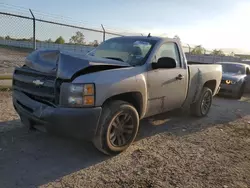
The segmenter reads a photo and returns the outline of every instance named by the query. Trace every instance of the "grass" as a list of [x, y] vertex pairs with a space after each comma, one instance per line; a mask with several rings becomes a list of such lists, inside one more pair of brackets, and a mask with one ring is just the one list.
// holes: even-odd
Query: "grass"
[[9, 84], [1, 83], [1, 79], [0, 81], [0, 91], [10, 91], [12, 88], [12, 84]]
[[0, 85], [0, 91], [11, 91], [12, 89], [12, 87], [4, 87]]
[[0, 74], [0, 80], [7, 80], [12, 79], [12, 74]]
[[28, 52], [28, 53], [33, 51], [33, 49], [24, 47], [17, 47], [5, 45], [0, 45], [0, 48], [8, 49], [17, 51], [22, 52]]

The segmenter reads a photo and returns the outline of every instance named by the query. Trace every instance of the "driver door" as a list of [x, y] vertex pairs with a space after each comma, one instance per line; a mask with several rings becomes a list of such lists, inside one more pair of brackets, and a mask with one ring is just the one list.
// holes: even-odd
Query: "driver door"
[[148, 116], [153, 115], [167, 111], [173, 110], [173, 109], [181, 107], [184, 101], [185, 101], [188, 84], [188, 73], [187, 68], [182, 67], [181, 60], [177, 44], [173, 42], [168, 42], [163, 44], [158, 50], [156, 54], [157, 60], [162, 57], [170, 57], [176, 60], [176, 68], [166, 69], [167, 68], [154, 69], [150, 69], [147, 74], [148, 88]]

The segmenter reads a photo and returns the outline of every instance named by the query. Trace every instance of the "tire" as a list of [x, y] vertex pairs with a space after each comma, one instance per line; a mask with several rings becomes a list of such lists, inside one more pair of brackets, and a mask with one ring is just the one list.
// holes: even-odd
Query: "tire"
[[115, 155], [120, 153], [126, 150], [132, 143], [136, 137], [139, 127], [139, 116], [137, 111], [134, 106], [126, 102], [122, 101], [112, 101], [104, 105], [102, 114], [100, 120], [99, 124], [93, 143], [97, 149], [105, 154], [110, 155]]
[[[206, 116], [209, 112], [210, 108], [212, 104], [212, 101], [213, 97], [211, 89], [206, 87], [203, 87], [199, 98], [195, 103], [191, 104], [191, 113], [193, 116], [202, 117]], [[208, 108], [205, 108], [205, 104], [206, 106]]]
[[244, 83], [243, 83], [240, 89], [237, 93], [236, 96], [232, 97], [236, 99], [241, 99], [244, 93]]

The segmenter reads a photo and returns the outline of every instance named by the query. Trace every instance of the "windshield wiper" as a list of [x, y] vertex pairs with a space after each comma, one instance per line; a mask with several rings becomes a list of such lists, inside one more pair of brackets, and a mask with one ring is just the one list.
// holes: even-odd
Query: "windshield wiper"
[[116, 60], [124, 62], [121, 58], [111, 57], [104, 57], [104, 58]]

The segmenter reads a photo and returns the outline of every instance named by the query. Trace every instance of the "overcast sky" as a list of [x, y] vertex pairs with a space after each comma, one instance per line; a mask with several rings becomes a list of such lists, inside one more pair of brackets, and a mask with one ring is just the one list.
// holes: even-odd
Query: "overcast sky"
[[250, 51], [250, 26], [249, 22], [250, 14], [250, 0], [211, 0], [207, 1], [195, 0], [176, 0], [172, 1], [164, 0], [118, 0], [114, 1], [108, 0], [82, 0], [62, 1], [44, 0], [40, 1], [30, 0], [0, 0], [2, 3], [0, 11], [14, 8], [5, 4], [17, 6], [15, 10], [19, 10], [18, 6], [25, 7], [40, 11], [42, 17], [43, 13], [52, 14], [51, 19], [54, 14], [68, 17], [77, 22], [82, 22], [86, 26], [95, 27], [99, 27], [101, 23], [111, 30], [120, 31], [126, 31], [144, 33], [151, 32], [152, 35], [163, 35], [172, 36], [178, 34], [184, 43], [197, 44], [201, 44], [205, 47], [210, 48], [241, 48]]

